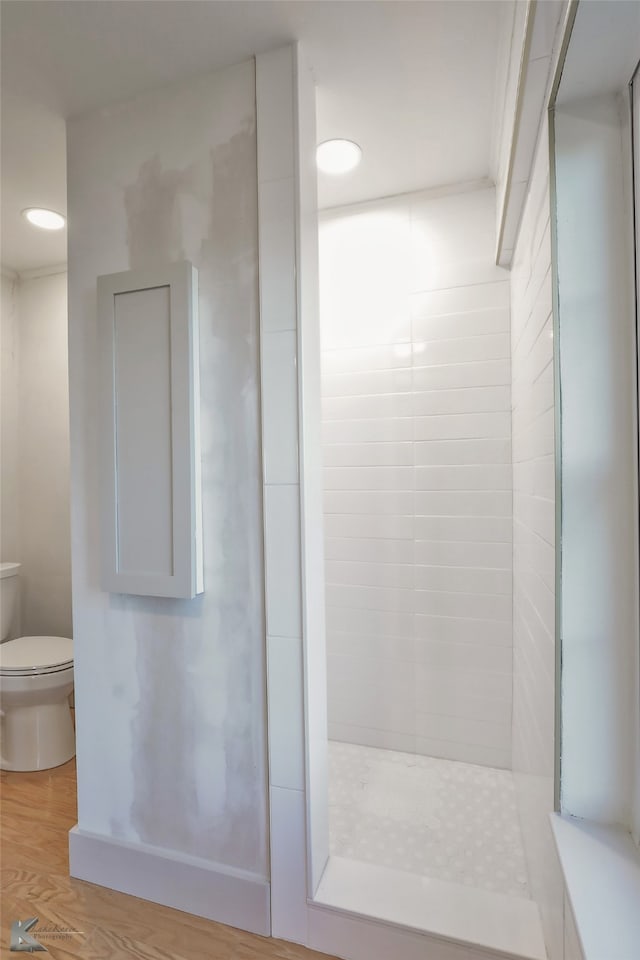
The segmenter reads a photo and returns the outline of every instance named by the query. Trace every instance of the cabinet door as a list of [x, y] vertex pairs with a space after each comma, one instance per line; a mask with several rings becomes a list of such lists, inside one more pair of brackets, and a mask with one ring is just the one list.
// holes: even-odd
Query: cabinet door
[[203, 591], [200, 478], [197, 271], [185, 261], [150, 270], [119, 273], [98, 278], [99, 337], [102, 368], [101, 396], [102, 450], [102, 584], [106, 591], [141, 595], [191, 598]]

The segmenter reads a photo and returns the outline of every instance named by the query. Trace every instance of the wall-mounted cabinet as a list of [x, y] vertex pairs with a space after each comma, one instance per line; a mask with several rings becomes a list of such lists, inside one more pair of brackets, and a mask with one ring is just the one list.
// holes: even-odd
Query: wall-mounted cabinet
[[102, 505], [102, 585], [106, 591], [139, 595], [190, 598], [203, 591], [203, 577], [199, 422], [198, 318], [197, 271], [187, 260], [152, 269], [98, 277], [98, 305], [101, 366]]

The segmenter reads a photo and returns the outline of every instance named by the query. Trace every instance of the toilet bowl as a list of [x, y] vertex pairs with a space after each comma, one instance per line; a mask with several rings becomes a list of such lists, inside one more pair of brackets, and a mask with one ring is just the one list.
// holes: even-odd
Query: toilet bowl
[[[73, 645], [71, 639], [51, 636], [24, 636], [0, 642], [0, 769], [19, 771], [33, 771], [59, 766], [75, 755], [75, 734], [68, 698], [73, 690]], [[0, 586], [2, 593], [3, 621], [9, 621], [4, 599], [10, 602], [15, 598], [16, 590], [17, 564], [0, 564]], [[8, 625], [3, 622], [3, 634]], [[4, 589], [5, 585], [11, 588], [11, 592]]]

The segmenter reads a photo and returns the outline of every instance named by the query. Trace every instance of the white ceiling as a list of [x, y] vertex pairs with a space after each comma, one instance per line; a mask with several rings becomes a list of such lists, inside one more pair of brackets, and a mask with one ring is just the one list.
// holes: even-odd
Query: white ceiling
[[[565, 105], [588, 97], [625, 90], [638, 66], [640, 42], [640, 2], [611, 3], [604, 0], [592, 0], [587, 4], [579, 4], [556, 100], [557, 105]], [[594, 50], [598, 50], [598, 56], [594, 57]]]
[[66, 236], [38, 233], [21, 221], [20, 210], [29, 205], [45, 205], [65, 213], [64, 118], [131, 97], [144, 91], [235, 62], [295, 39], [302, 42], [317, 81], [318, 138], [348, 137], [363, 147], [363, 161], [356, 171], [340, 179], [320, 175], [319, 202], [323, 207], [489, 176], [499, 29], [507, 4], [496, 0], [306, 0], [203, 0], [56, 0], [9, 2], [2, 0], [2, 263], [20, 271], [66, 260]]

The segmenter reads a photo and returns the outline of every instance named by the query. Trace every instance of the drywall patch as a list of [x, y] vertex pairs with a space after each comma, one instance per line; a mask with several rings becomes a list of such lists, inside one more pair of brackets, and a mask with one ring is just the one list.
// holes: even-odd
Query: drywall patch
[[187, 256], [199, 270], [201, 425], [205, 593], [193, 601], [111, 597], [111, 608], [125, 611], [132, 628], [139, 695], [131, 717], [132, 828], [142, 842], [267, 874], [267, 840], [266, 705], [262, 563], [262, 518], [258, 374], [257, 199], [255, 117], [248, 115], [228, 141], [198, 149], [182, 165], [167, 169], [158, 154], [143, 162], [124, 195], [129, 263], [133, 269]]
[[184, 259], [178, 199], [180, 191], [189, 185], [189, 173], [172, 170], [163, 170], [160, 158], [156, 155], [142, 164], [136, 181], [124, 190], [124, 200], [127, 223], [127, 240], [131, 269], [140, 269], [167, 262]]

